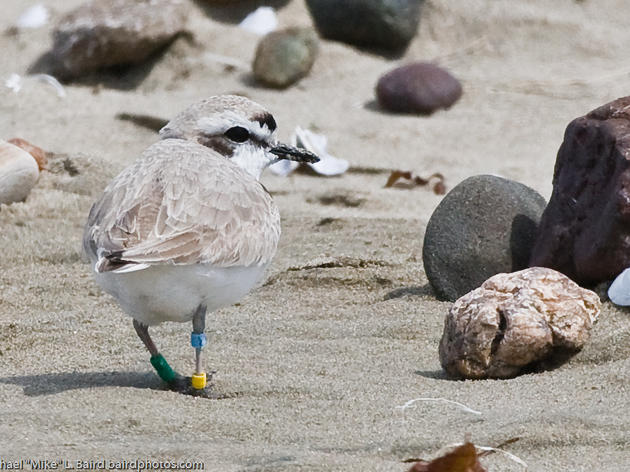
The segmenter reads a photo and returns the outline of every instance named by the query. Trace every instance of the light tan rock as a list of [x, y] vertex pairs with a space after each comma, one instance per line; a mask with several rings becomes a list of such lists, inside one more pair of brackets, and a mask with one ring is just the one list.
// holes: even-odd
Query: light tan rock
[[25, 200], [39, 177], [39, 172], [38, 163], [30, 153], [12, 144], [0, 140], [0, 204], [8, 204]]
[[535, 267], [516, 272], [498, 274], [488, 279], [478, 288], [461, 297], [453, 304], [446, 318], [444, 330], [439, 349], [440, 362], [450, 376], [469, 378], [502, 378], [515, 376], [524, 368], [541, 361], [559, 359], [579, 351], [589, 339], [590, 331], [600, 312], [601, 302], [594, 292], [582, 288], [560, 272], [545, 268]]
[[102, 68], [138, 63], [143, 61], [156, 51], [165, 46], [184, 30], [187, 16], [187, 10], [182, 0], [113, 0], [105, 1], [93, 0], [81, 5], [61, 18], [53, 32], [54, 45], [51, 53], [54, 60], [53, 74], [63, 79], [71, 79]]
[[288, 28], [288, 29], [272, 32], [263, 37], [257, 47], [256, 54], [253, 64], [254, 77], [260, 82], [270, 87], [285, 88], [307, 75], [313, 65], [319, 50], [319, 41], [316, 32], [309, 28]]

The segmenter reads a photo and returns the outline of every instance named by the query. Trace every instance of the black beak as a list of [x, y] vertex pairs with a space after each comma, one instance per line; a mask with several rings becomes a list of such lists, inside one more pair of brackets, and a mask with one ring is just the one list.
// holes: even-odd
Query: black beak
[[309, 163], [314, 163], [319, 162], [320, 159], [314, 154], [302, 148], [294, 147], [279, 143], [272, 148], [268, 151], [277, 156], [281, 159], [285, 159], [294, 161], [298, 162]]

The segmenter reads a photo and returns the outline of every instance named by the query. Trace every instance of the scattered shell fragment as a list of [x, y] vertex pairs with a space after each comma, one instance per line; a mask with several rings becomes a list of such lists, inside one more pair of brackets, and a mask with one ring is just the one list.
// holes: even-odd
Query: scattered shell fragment
[[275, 11], [272, 7], [263, 7], [258, 8], [246, 16], [239, 25], [240, 28], [258, 35], [265, 35], [275, 30], [278, 26], [278, 20]]
[[617, 276], [611, 285], [608, 290], [608, 298], [615, 304], [621, 306], [630, 306], [630, 268], [626, 268], [622, 273]]
[[4, 85], [15, 93], [19, 93], [27, 80], [32, 79], [39, 82], [43, 82], [54, 88], [58, 97], [62, 98], [66, 96], [66, 93], [64, 88], [56, 78], [48, 74], [39, 73], [37, 74], [31, 74], [23, 77], [16, 73], [13, 73], [5, 80]]
[[53, 76], [48, 74], [42, 73], [34, 74], [29, 76], [36, 80], [47, 84], [54, 88], [56, 93], [58, 97], [62, 98], [66, 96], [66, 93], [64, 88], [58, 80]]
[[19, 93], [22, 87], [22, 78], [19, 74], [15, 73], [11, 73], [4, 81], [4, 85], [15, 93]]
[[15, 25], [19, 29], [35, 29], [43, 26], [49, 21], [49, 10], [42, 4], [35, 4], [24, 11], [18, 18]]
[[[303, 148], [313, 153], [319, 157], [320, 161], [314, 164], [306, 164], [318, 174], [326, 176], [335, 176], [345, 173], [349, 167], [349, 162], [344, 159], [338, 158], [330, 154], [326, 151], [328, 138], [324, 135], [315, 133], [310, 130], [297, 126], [291, 138], [291, 145], [298, 147]], [[276, 175], [287, 176], [301, 165], [296, 162], [287, 160], [283, 160], [270, 166], [271, 171]]]
[[518, 272], [498, 274], [488, 279], [478, 288], [466, 294], [455, 302], [446, 317], [444, 330], [439, 349], [440, 361], [447, 373], [453, 377], [476, 378], [503, 378], [515, 376], [524, 369], [545, 360], [559, 362], [580, 350], [589, 339], [590, 331], [600, 312], [601, 302], [595, 293], [580, 287], [562, 273], [547, 268], [533, 267]]
[[46, 152], [42, 149], [38, 147], [21, 138], [13, 138], [7, 141], [31, 154], [36, 161], [40, 171], [45, 168], [47, 163], [47, 159]]
[[38, 179], [39, 173], [38, 165], [33, 156], [26, 151], [10, 143], [0, 140], [0, 204], [8, 204], [25, 200]]

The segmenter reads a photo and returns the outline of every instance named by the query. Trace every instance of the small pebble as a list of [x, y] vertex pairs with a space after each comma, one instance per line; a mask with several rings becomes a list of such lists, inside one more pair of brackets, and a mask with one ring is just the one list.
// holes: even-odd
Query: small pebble
[[384, 109], [389, 111], [405, 113], [430, 114], [439, 109], [448, 109], [462, 96], [462, 88], [460, 82], [446, 70], [433, 64], [420, 62], [399, 67], [389, 72], [380, 78], [376, 87], [376, 93], [379, 104]]
[[440, 363], [450, 376], [476, 379], [512, 377], [542, 361], [560, 363], [581, 349], [590, 337], [590, 331], [599, 316], [601, 305], [599, 297], [593, 292], [580, 287], [561, 273], [547, 268], [534, 267], [513, 273], [494, 275], [480, 286], [455, 302], [446, 317], [443, 335], [439, 347]]
[[39, 176], [39, 169], [38, 164], [32, 155], [19, 147], [5, 141], [0, 141], [0, 204], [8, 204], [16, 202], [24, 201], [37, 181]]
[[319, 43], [317, 36], [312, 29], [304, 28], [291, 28], [270, 33], [263, 37], [258, 45], [253, 65], [253, 71], [255, 79], [266, 86], [277, 88], [284, 88], [296, 82], [307, 74], [311, 69], [318, 53]]

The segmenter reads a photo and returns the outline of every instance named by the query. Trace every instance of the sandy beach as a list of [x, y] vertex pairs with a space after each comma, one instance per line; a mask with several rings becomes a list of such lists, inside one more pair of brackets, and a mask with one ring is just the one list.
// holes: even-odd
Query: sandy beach
[[[422, 241], [427, 222], [442, 197], [427, 188], [383, 188], [391, 169], [411, 170], [421, 175], [443, 173], [448, 190], [468, 176], [487, 172], [522, 182], [549, 198], [555, 157], [568, 122], [607, 102], [630, 93], [628, 3], [623, 0], [513, 0], [425, 1], [418, 34], [402, 57], [387, 58], [324, 39], [311, 74], [283, 92], [255, 86], [249, 69], [259, 37], [236, 27], [242, 16], [191, 1], [188, 28], [195, 40], [180, 38], [153, 63], [124, 73], [66, 85], [63, 99], [47, 84], [28, 78], [18, 94], [3, 85], [11, 73], [23, 74], [50, 47], [53, 22], [83, 0], [40, 0], [53, 14], [44, 28], [5, 33], [32, 1], [3, 0], [0, 23], [0, 139], [22, 137], [51, 153], [48, 167], [25, 202], [0, 207], [0, 459], [111, 460], [199, 461], [210, 471], [407, 471], [406, 458], [434, 458], [444, 446], [469, 439], [480, 446], [496, 446], [511, 438], [520, 438], [504, 448], [527, 463], [530, 471], [630, 471], [630, 311], [613, 306], [602, 294], [603, 309], [586, 348], [561, 368], [505, 380], [455, 381], [447, 379], [438, 360], [438, 345], [450, 303], [435, 299], [422, 265]], [[283, 235], [265, 282], [239, 303], [208, 316], [209, 347], [203, 352], [219, 399], [194, 398], [166, 390], [149, 363], [149, 355], [135, 335], [130, 318], [94, 282], [81, 250], [81, 235], [91, 205], [111, 179], [158, 138], [154, 131], [115, 117], [121, 113], [147, 114], [168, 119], [198, 99], [222, 93], [241, 93], [264, 105], [275, 115], [281, 140], [288, 140], [295, 126], [309, 127], [328, 136], [330, 153], [351, 161], [351, 171], [333, 179], [296, 172], [285, 179], [267, 172], [262, 179], [281, 211]], [[396, 66], [417, 60], [436, 61], [463, 82], [463, 97], [450, 109], [425, 117], [384, 113], [375, 104], [374, 87], [379, 77]], [[194, 364], [188, 324], [167, 323], [151, 329], [156, 343], [174, 368], [190, 376]], [[281, 27], [313, 25], [303, 0], [275, 2]], [[521, 471], [523, 467], [498, 453], [481, 460], [490, 471]], [[406, 403], [420, 397], [442, 398], [462, 403], [481, 414], [434, 402]], [[227, 67], [219, 57], [230, 58], [235, 65]]]

